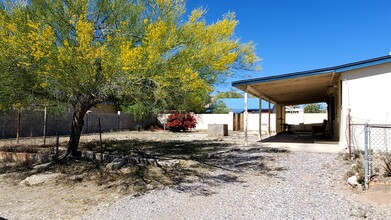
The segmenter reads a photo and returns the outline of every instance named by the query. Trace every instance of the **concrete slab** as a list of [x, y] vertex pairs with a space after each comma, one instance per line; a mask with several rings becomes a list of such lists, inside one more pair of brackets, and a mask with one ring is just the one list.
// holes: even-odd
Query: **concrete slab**
[[279, 148], [286, 149], [292, 151], [308, 152], [327, 153], [336, 153], [345, 152], [345, 150], [340, 147], [338, 141], [334, 141], [330, 139], [326, 138], [314, 138], [311, 133], [299, 132], [285, 132], [263, 139], [255, 144], [271, 148]]
[[328, 144], [308, 143], [297, 143], [277, 142], [269, 142], [265, 143], [261, 142], [257, 142], [253, 144], [259, 145], [270, 148], [277, 148], [286, 149], [291, 151], [306, 152], [327, 153], [335, 153], [335, 154], [339, 153], [344, 152], [344, 148], [343, 150], [337, 143], [335, 144]]

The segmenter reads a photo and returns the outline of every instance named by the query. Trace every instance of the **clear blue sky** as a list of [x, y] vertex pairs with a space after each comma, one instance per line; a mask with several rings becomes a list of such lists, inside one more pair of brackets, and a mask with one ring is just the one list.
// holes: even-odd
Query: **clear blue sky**
[[[188, 11], [201, 6], [207, 9], [206, 20], [209, 24], [216, 21], [229, 11], [234, 12], [239, 23], [235, 33], [244, 42], [253, 41], [256, 45], [256, 53], [262, 60], [260, 64], [262, 71], [252, 73], [250, 78], [261, 77], [333, 66], [387, 55], [391, 52], [391, 0], [378, 0], [374, 1], [364, 0], [325, 0], [321, 1], [305, 0], [188, 0], [187, 5]], [[217, 87], [219, 91], [231, 89], [230, 82], [240, 78], [227, 79], [226, 85]]]

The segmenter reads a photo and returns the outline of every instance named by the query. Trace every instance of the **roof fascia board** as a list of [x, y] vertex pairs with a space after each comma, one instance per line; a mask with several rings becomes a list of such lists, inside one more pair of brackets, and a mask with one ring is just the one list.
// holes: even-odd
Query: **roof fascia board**
[[316, 72], [310, 71], [306, 71], [304, 72], [300, 72], [288, 74], [274, 76], [261, 78], [258, 78], [246, 80], [232, 82], [232, 86], [249, 85], [249, 84], [260, 83], [275, 81], [282, 80], [292, 79], [302, 77], [317, 75], [329, 73], [334, 72], [332, 71], [326, 71]]
[[336, 72], [339, 73], [348, 71], [358, 69], [372, 66], [377, 65], [383, 64], [386, 63], [391, 62], [391, 58], [389, 58], [387, 59], [379, 60], [368, 63], [364, 63], [352, 66], [340, 68], [336, 69]]
[[232, 82], [232, 86], [237, 87], [237, 86], [246, 85], [257, 83], [261, 83], [274, 81], [290, 79], [309, 76], [318, 75], [329, 73], [333, 73], [334, 72], [339, 73], [351, 70], [382, 64], [386, 63], [391, 62], [391, 55], [387, 55], [389, 56], [385, 56], [357, 62], [341, 65], [333, 67], [318, 69], [306, 71], [292, 73], [286, 74], [267, 77], [251, 79]]

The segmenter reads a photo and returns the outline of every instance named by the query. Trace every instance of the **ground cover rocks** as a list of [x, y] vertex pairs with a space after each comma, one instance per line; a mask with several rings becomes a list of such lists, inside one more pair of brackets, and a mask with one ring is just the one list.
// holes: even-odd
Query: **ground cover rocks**
[[116, 170], [120, 169], [123, 165], [125, 165], [127, 161], [126, 158], [115, 158], [112, 162], [107, 164], [106, 167], [107, 168], [111, 170]]
[[[342, 162], [335, 154], [309, 153], [298, 152], [283, 154], [262, 152], [264, 158], [271, 157], [276, 164], [267, 164], [269, 172], [263, 173], [256, 169], [244, 170], [240, 172], [232, 172], [222, 169], [217, 169], [215, 173], [209, 174], [215, 178], [229, 174], [236, 177], [219, 183], [204, 184], [211, 179], [199, 178], [193, 178], [191, 183], [184, 183], [172, 188], [168, 188], [161, 190], [155, 190], [139, 197], [127, 196], [106, 207], [96, 207], [82, 219], [221, 219], [351, 219], [388, 219], [391, 211], [374, 206], [368, 202], [357, 199], [356, 194], [349, 190], [349, 186], [344, 182], [343, 177], [346, 167], [341, 166]], [[253, 157], [257, 149], [252, 149], [250, 153]]]
[[[71, 175], [61, 179], [67, 181], [60, 183], [51, 181], [29, 187], [17, 185], [25, 176], [14, 183], [9, 176], [15, 174], [0, 174], [0, 216], [10, 219], [222, 219], [390, 219], [389, 205], [382, 208], [375, 203], [380, 199], [367, 200], [369, 194], [351, 189], [344, 177], [350, 165], [335, 154], [292, 152], [279, 148], [268, 148], [259, 143], [251, 144], [247, 147], [243, 146], [243, 137], [242, 133], [225, 137], [220, 141], [209, 140], [203, 133], [187, 133], [173, 134], [166, 132], [150, 133], [152, 132], [128, 133], [123, 132], [120, 137], [129, 145], [137, 142], [133, 141], [137, 136], [141, 142], [143, 138], [153, 145], [157, 141], [163, 140], [160, 146], [152, 147], [146, 155], [139, 156], [135, 154], [129, 156], [127, 164], [111, 172], [106, 172], [106, 164], [112, 161], [95, 161], [95, 154], [100, 149], [94, 149], [94, 159], [81, 160], [73, 165], [80, 168], [71, 170]], [[131, 178], [121, 182], [118, 178], [122, 172], [130, 178], [135, 171], [142, 176], [147, 172], [146, 180], [138, 179], [137, 185]], [[105, 179], [100, 179], [98, 175], [90, 175], [91, 170], [85, 169], [86, 165], [92, 167], [103, 165], [101, 170]], [[135, 192], [125, 196], [115, 194], [119, 192], [118, 183], [125, 188], [134, 188]], [[164, 167], [146, 165], [155, 161]], [[256, 141], [256, 134], [248, 139]], [[157, 173], [158, 179], [149, 178]], [[122, 158], [126, 155], [117, 154], [116, 157]], [[114, 134], [103, 134], [107, 136], [114, 137]], [[145, 149], [142, 144], [138, 150]], [[163, 182], [170, 183], [164, 186]], [[172, 139], [177, 141], [174, 145]]]
[[42, 174], [35, 174], [31, 176], [27, 177], [27, 178], [20, 182], [20, 185], [32, 186], [49, 182], [49, 181], [53, 181], [58, 177], [62, 175], [59, 173], [44, 173]]
[[354, 188], [358, 186], [359, 184], [357, 180], [357, 176], [352, 176], [347, 179], [347, 183], [353, 187]]

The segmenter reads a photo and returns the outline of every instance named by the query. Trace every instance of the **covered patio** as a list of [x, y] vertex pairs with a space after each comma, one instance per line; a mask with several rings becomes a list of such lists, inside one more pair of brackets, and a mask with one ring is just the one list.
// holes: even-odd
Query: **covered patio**
[[[324, 102], [327, 104], [327, 130], [328, 136], [335, 141], [339, 141], [339, 122], [337, 112], [335, 108], [340, 101], [340, 97], [339, 93], [341, 84], [339, 80], [340, 74], [334, 67], [301, 72], [291, 73], [282, 75], [259, 78], [233, 82], [231, 85], [245, 92], [245, 109], [247, 105], [246, 100], [248, 94], [252, 95], [275, 105], [276, 119], [276, 134], [287, 133], [289, 134], [283, 138], [285, 143], [289, 139], [294, 142], [300, 141], [304, 143], [314, 143], [314, 138], [311, 134], [301, 135], [300, 138], [293, 141], [297, 134], [293, 134], [289, 136], [291, 125], [287, 124], [286, 119], [286, 114], [285, 110], [287, 106]], [[259, 138], [262, 139], [261, 133], [262, 117], [259, 117]], [[268, 137], [266, 141], [270, 141], [278, 137]], [[269, 117], [268, 129], [270, 132], [270, 115]], [[259, 102], [261, 108], [262, 102]], [[246, 119], [245, 126], [246, 128]]]
[[[276, 118], [275, 126], [277, 135], [289, 129], [289, 125], [287, 125], [285, 107], [287, 106], [323, 102], [327, 104], [327, 135], [334, 141], [339, 141], [339, 145], [344, 148], [348, 148], [350, 153], [352, 146], [352, 138], [351, 123], [353, 118], [358, 123], [368, 122], [375, 123], [387, 123], [390, 106], [389, 102], [384, 102], [384, 94], [390, 89], [389, 84], [391, 63], [391, 55], [383, 56], [342, 65], [325, 68], [259, 78], [237, 81], [231, 85], [245, 92], [245, 98], [249, 94], [275, 104]], [[262, 117], [259, 117], [259, 137], [261, 140], [262, 124]], [[364, 100], [368, 100], [369, 97], [372, 105], [368, 105]], [[269, 132], [270, 130], [270, 116], [269, 118]], [[292, 135], [290, 142], [298, 140], [292, 140]], [[376, 108], [373, 107], [376, 102]]]
[[311, 133], [307, 132], [281, 132], [274, 136], [267, 137], [258, 142], [262, 144], [262, 146], [272, 148], [281, 149], [285, 149], [291, 151], [307, 152], [328, 153], [337, 153], [341, 152], [341, 148], [338, 143], [338, 141], [331, 140], [329, 137], [314, 137]]

